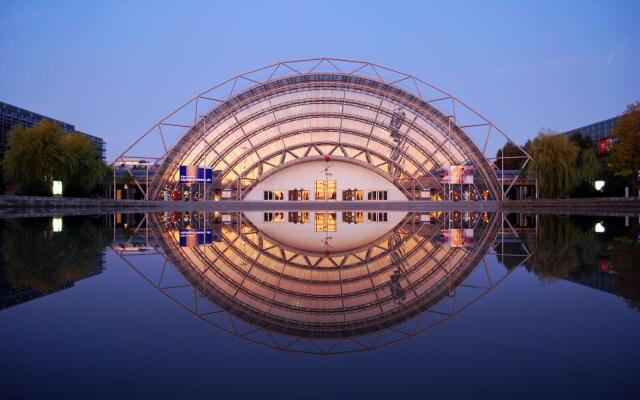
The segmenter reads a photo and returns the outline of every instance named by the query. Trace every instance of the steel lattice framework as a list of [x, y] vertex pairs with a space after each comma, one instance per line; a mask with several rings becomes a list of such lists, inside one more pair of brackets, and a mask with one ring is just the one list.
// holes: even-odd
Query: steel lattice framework
[[[200, 93], [161, 120], [116, 158], [114, 165], [145, 162], [154, 172], [146, 185], [136, 182], [148, 200], [159, 198], [161, 190], [178, 186], [178, 167], [182, 165], [204, 166], [219, 171], [221, 188], [233, 190], [240, 199], [259, 182], [271, 174], [298, 162], [327, 158], [361, 164], [375, 171], [394, 183], [411, 200], [423, 188], [439, 190], [448, 198], [437, 172], [441, 167], [451, 165], [469, 165], [475, 168], [477, 190], [488, 190], [492, 199], [501, 199], [519, 177], [506, 181], [494, 164], [492, 154], [506, 142], [515, 143], [490, 121], [454, 96], [417, 77], [372, 63], [330, 58], [318, 58], [277, 63], [239, 75]], [[523, 160], [525, 168], [531, 157], [519, 146]]]
[[[343, 254], [327, 254], [299, 251], [295, 252], [284, 244], [275, 242], [239, 214], [233, 222], [220, 226], [221, 240], [209, 246], [181, 247], [178, 242], [177, 225], [150, 213], [138, 228], [144, 224], [155, 240], [154, 252], [127, 251], [125, 245], [115, 249], [124, 261], [161, 292], [198, 318], [242, 339], [280, 350], [322, 354], [331, 354], [370, 350], [412, 337], [436, 326], [461, 312], [497, 286], [509, 273], [496, 262], [500, 257], [516, 257], [520, 264], [531, 256], [525, 246], [516, 254], [504, 254], [504, 224], [511, 227], [501, 214], [495, 214], [483, 222], [475, 215], [441, 213], [440, 221], [435, 224], [420, 224], [416, 214], [410, 213], [388, 233], [363, 247]], [[454, 221], [466, 219], [478, 238], [472, 248], [439, 246], [434, 238]], [[162, 266], [159, 274], [150, 273], [149, 265]], [[212, 223], [210, 215], [199, 218], [205, 223]]]

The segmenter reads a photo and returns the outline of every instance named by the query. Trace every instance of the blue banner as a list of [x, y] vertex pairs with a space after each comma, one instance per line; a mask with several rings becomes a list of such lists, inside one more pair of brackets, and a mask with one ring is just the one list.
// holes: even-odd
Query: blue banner
[[180, 247], [193, 247], [212, 243], [213, 237], [211, 229], [207, 229], [203, 231], [190, 230], [180, 230], [179, 234], [180, 238]]
[[180, 183], [212, 183], [212, 175], [213, 177], [212, 169], [208, 168], [204, 168], [195, 166], [180, 166]]

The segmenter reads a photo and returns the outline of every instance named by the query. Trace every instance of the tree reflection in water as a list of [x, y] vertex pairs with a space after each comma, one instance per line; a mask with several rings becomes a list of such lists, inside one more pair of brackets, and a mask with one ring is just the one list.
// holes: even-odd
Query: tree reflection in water
[[59, 290], [78, 280], [94, 274], [97, 268], [102, 269], [102, 261], [104, 250], [110, 243], [110, 230], [102, 223], [103, 217], [64, 217], [63, 228], [61, 232], [53, 232], [51, 219], [29, 218], [14, 220], [5, 220], [1, 222], [2, 247], [2, 258], [8, 281], [13, 288], [28, 287], [44, 294]]
[[[630, 237], [630, 229], [624, 226], [619, 218], [581, 217], [565, 217], [550, 215], [540, 215], [538, 221], [538, 235], [528, 237], [526, 242], [533, 254], [524, 264], [527, 269], [535, 274], [542, 280], [548, 282], [558, 279], [566, 279], [611, 292], [625, 298], [630, 307], [640, 310], [640, 262], [640, 243]], [[604, 224], [605, 232], [596, 233], [594, 227], [597, 223]]]

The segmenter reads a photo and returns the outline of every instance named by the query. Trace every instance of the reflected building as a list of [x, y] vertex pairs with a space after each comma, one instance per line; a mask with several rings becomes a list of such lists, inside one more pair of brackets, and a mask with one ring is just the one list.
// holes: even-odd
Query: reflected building
[[104, 270], [105, 266], [104, 254], [96, 264], [94, 269], [90, 270], [87, 274], [76, 280], [71, 280], [67, 279], [60, 282], [55, 290], [45, 292], [29, 286], [21, 285], [15, 285], [8, 275], [4, 261], [0, 259], [0, 310], [14, 306], [45, 296], [52, 294], [74, 287], [76, 282], [101, 274]]
[[148, 235], [153, 238], [146, 249], [120, 242], [115, 251], [132, 267], [162, 292], [197, 317], [243, 339], [281, 350], [326, 354], [368, 350], [408, 338], [433, 327], [463, 310], [497, 285], [509, 272], [497, 262], [496, 240], [501, 240], [502, 216], [468, 212], [450, 213], [437, 212], [431, 213], [332, 211], [285, 211], [279, 212], [252, 212], [229, 214], [207, 213], [179, 213], [147, 214], [145, 223], [138, 226], [139, 232], [130, 237], [133, 244], [135, 235]]
[[618, 295], [615, 285], [616, 275], [615, 271], [610, 266], [608, 262], [604, 260], [600, 260], [599, 266], [597, 268], [583, 269], [582, 268], [578, 271], [570, 274], [565, 279], [584, 286], [616, 295]]

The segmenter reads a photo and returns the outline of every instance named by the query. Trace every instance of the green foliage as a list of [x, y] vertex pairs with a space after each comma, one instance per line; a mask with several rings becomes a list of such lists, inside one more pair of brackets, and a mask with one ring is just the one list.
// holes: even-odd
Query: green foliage
[[640, 244], [636, 243], [632, 240], [625, 240], [617, 239], [610, 247], [610, 251], [613, 255], [612, 260], [613, 265], [618, 274], [615, 284], [617, 292], [626, 299], [628, 305], [632, 308], [640, 311], [640, 265], [638, 261], [640, 258]]
[[592, 146], [584, 149], [581, 149], [578, 158], [578, 179], [583, 182], [592, 183], [600, 176], [602, 169], [600, 162], [598, 159], [595, 149]]
[[32, 128], [16, 128], [10, 133], [9, 144], [2, 164], [6, 184], [12, 184], [16, 186], [18, 194], [31, 195], [51, 195], [52, 180], [63, 180], [63, 188], [65, 196], [84, 196], [91, 193], [99, 183], [104, 163], [99, 158], [98, 153], [87, 138], [79, 134], [63, 134], [58, 125], [49, 121], [44, 121]]
[[591, 149], [595, 146], [594, 145], [593, 141], [590, 136], [584, 136], [581, 132], [577, 132], [572, 134], [569, 138], [569, 140], [578, 146], [580, 150]]
[[64, 135], [62, 140], [64, 148], [68, 149], [73, 156], [74, 160], [73, 168], [67, 171], [64, 178], [66, 184], [65, 195], [72, 196], [86, 196], [99, 182], [103, 162], [99, 158], [99, 156], [95, 148], [86, 137], [77, 134]]
[[94, 271], [101, 259], [103, 251], [109, 243], [109, 230], [97, 220], [83, 217], [64, 218], [62, 232], [51, 232], [51, 219], [33, 218], [2, 221], [2, 255], [8, 279], [14, 287], [30, 287], [44, 293], [52, 292], [61, 288], [68, 282], [84, 278]]
[[[538, 231], [536, 237], [528, 237], [526, 243], [532, 255], [525, 263], [526, 268], [537, 275], [543, 281], [551, 281], [557, 279], [578, 279], [585, 274], [599, 273], [599, 263], [605, 260], [610, 264], [615, 272], [609, 276], [614, 286], [616, 294], [624, 297], [631, 308], [640, 310], [640, 265], [637, 261], [640, 257], [640, 245], [625, 227], [615, 218], [603, 221], [601, 217], [588, 217], [572, 218], [541, 214], [538, 218]], [[596, 234], [593, 228], [596, 222], [606, 223], [606, 233]]]
[[591, 137], [582, 135], [581, 133], [575, 133], [568, 139], [578, 147], [579, 151], [576, 163], [578, 184], [571, 193], [572, 196], [597, 196], [599, 193], [593, 186], [594, 181], [601, 176], [603, 169], [599, 160]]
[[[540, 215], [538, 221], [538, 232], [535, 238], [530, 238], [527, 244], [533, 254], [525, 263], [528, 269], [535, 273], [542, 280], [551, 280], [559, 278], [565, 278], [577, 268], [579, 261], [577, 249], [581, 240], [585, 239], [580, 229], [576, 226], [567, 218], [562, 218], [551, 215]], [[591, 239], [595, 242], [595, 237]]]
[[62, 141], [62, 134], [57, 124], [48, 121], [44, 121], [33, 128], [28, 129], [22, 128], [14, 129], [10, 134], [8, 147], [3, 162], [5, 182], [9, 184], [16, 184], [19, 193], [37, 195], [47, 195], [51, 193], [51, 180], [62, 180], [66, 173], [74, 167], [74, 160], [69, 149], [64, 147]]
[[567, 194], [580, 182], [581, 178], [576, 166], [579, 151], [578, 147], [564, 136], [548, 131], [542, 131], [532, 142], [529, 149], [533, 159], [530, 165], [530, 170], [538, 178], [538, 189], [541, 197], [555, 197]]
[[612, 136], [618, 139], [619, 143], [612, 145], [608, 159], [608, 168], [616, 174], [625, 177], [633, 176], [636, 170], [640, 170], [640, 101], [628, 106], [627, 110], [623, 116], [618, 122], [612, 134]]
[[513, 170], [520, 170], [525, 162], [526, 160], [526, 156], [519, 147], [511, 142], [507, 142], [503, 147], [497, 151], [496, 155], [496, 159], [494, 163], [498, 169]]

